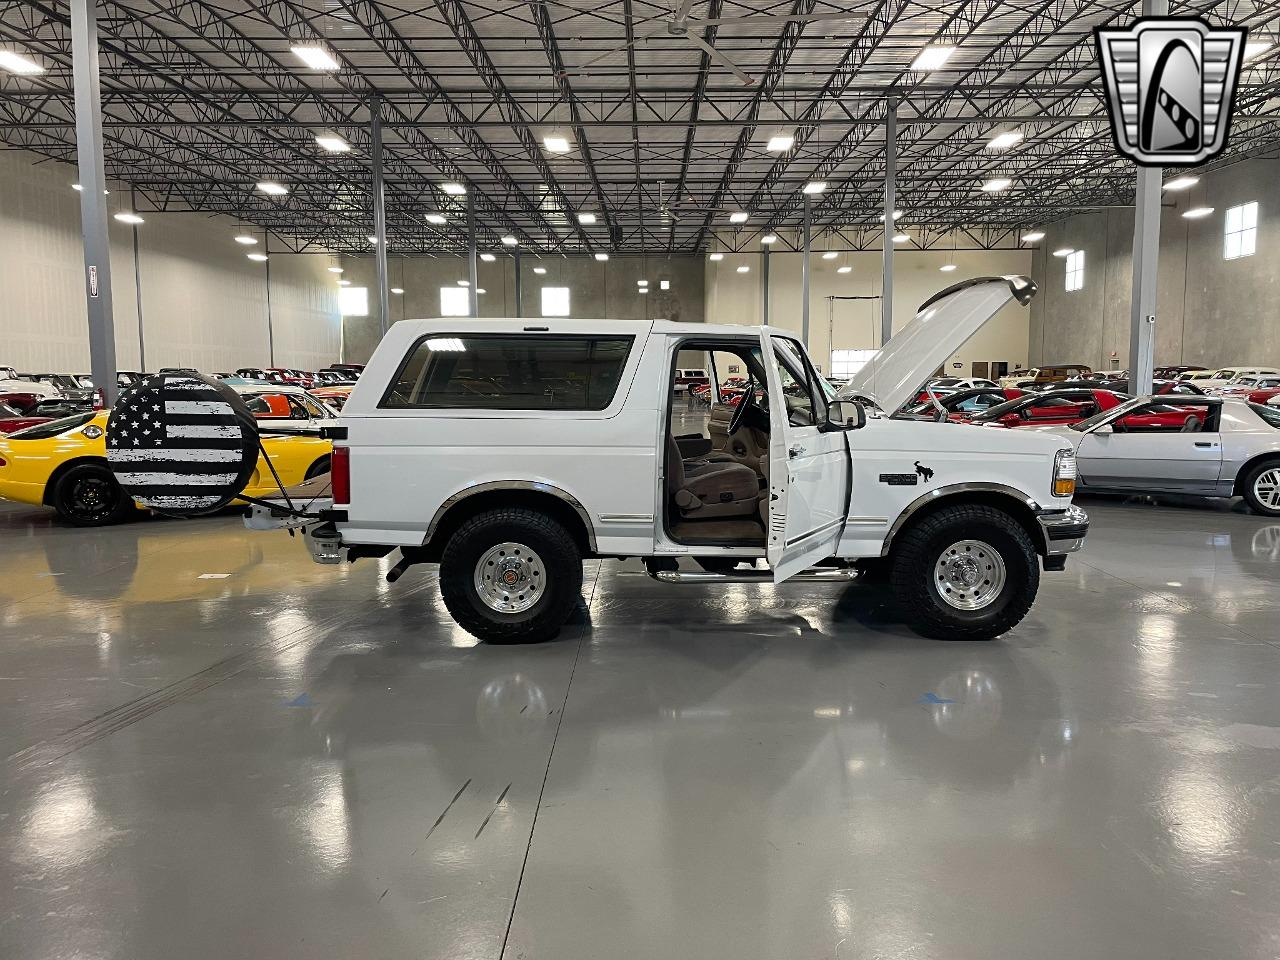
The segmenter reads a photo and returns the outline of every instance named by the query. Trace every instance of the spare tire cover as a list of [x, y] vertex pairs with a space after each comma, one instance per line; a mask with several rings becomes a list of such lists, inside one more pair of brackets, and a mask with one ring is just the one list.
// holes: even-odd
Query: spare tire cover
[[196, 373], [169, 373], [157, 375], [120, 394], [108, 420], [106, 438], [108, 463], [121, 487], [140, 504], [162, 512], [189, 515], [213, 512], [227, 505], [243, 491], [255, 469], [259, 450], [257, 425], [244, 400], [229, 386]]

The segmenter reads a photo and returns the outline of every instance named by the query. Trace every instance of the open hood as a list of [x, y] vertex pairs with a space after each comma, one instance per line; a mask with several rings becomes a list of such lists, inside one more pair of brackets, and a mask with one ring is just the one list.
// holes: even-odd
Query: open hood
[[877, 355], [858, 372], [841, 391], [839, 395], [865, 394], [873, 396], [886, 414], [892, 414], [915, 395], [927, 379], [992, 317], [1013, 299], [1026, 306], [1038, 289], [1028, 277], [1006, 276], [970, 279], [946, 288], [922, 304], [914, 318], [887, 342]]

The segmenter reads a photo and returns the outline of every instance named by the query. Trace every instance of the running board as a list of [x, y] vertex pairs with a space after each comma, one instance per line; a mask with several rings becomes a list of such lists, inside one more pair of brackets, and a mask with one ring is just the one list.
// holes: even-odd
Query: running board
[[[717, 573], [701, 571], [653, 570], [647, 571], [653, 579], [666, 583], [682, 584], [715, 582], [722, 583], [773, 583], [773, 571], [744, 569], [744, 570], [725, 573]], [[853, 568], [832, 568], [830, 569], [812, 569], [792, 576], [783, 582], [832, 582], [847, 583], [857, 579], [858, 571]]]

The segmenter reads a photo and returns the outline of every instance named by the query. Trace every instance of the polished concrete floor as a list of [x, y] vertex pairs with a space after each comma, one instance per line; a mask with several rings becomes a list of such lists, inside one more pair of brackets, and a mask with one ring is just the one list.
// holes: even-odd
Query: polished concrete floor
[[1065, 573], [1048, 575], [1028, 620], [997, 643], [939, 643], [912, 636], [874, 586], [659, 587], [630, 564], [589, 563], [579, 620], [556, 642], [526, 648], [477, 645], [445, 617], [429, 567], [388, 587], [376, 562], [319, 568], [288, 535], [247, 533], [236, 518], [139, 522], [95, 533], [58, 526], [40, 509], [0, 506], [0, 958], [150, 960], [251, 958], [517, 960], [668, 958], [1017, 958], [1259, 958], [1280, 957], [1280, 524], [1220, 505], [1089, 502], [1094, 532]]

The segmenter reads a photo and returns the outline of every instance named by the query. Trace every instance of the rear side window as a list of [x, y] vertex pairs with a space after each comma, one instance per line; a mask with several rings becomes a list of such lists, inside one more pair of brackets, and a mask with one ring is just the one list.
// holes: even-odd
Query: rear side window
[[383, 408], [446, 408], [512, 410], [604, 410], [614, 398], [634, 338], [627, 336], [514, 336], [492, 335], [446, 336], [428, 336], [414, 345], [382, 403]]

